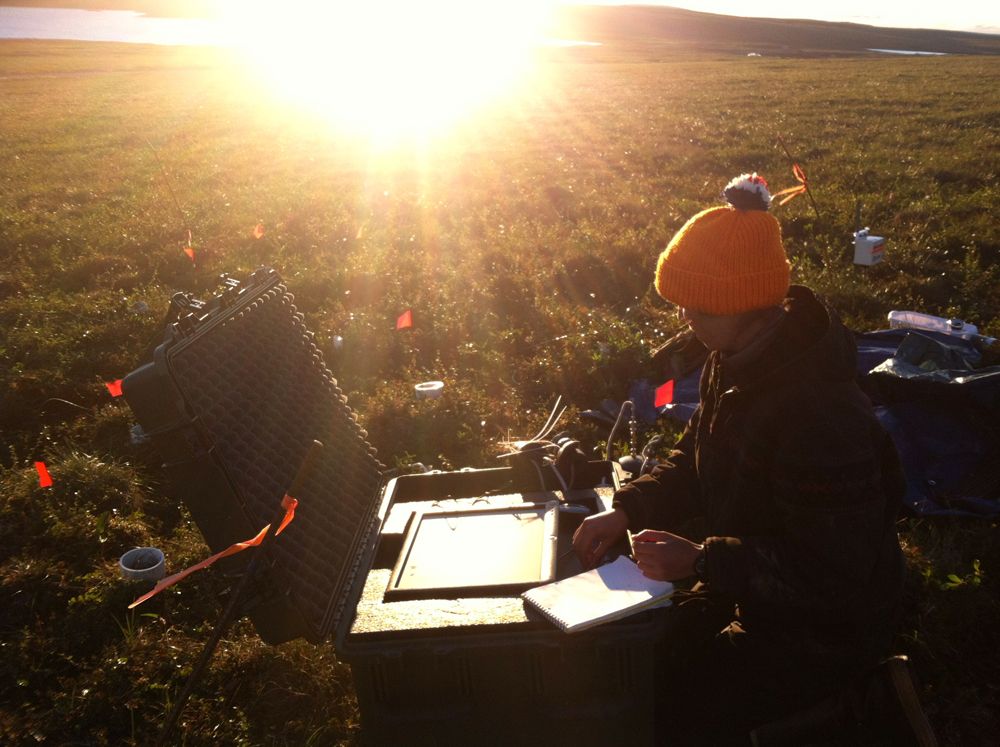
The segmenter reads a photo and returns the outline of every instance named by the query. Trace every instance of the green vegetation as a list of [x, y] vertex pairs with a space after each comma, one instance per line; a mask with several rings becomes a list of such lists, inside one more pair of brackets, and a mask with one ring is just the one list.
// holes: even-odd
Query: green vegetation
[[[136, 594], [119, 579], [115, 560], [129, 546], [156, 543], [176, 570], [207, 555], [206, 547], [186, 512], [161, 496], [156, 456], [130, 440], [131, 413], [103, 385], [128, 373], [161, 332], [160, 320], [173, 291], [213, 292], [219, 273], [243, 274], [263, 263], [280, 271], [385, 464], [419, 461], [439, 467], [493, 466], [500, 439], [536, 431], [557, 394], [578, 410], [626, 395], [629, 382], [645, 373], [650, 350], [677, 326], [650, 286], [656, 254], [689, 215], [713, 202], [725, 181], [743, 171], [759, 170], [775, 190], [794, 185], [789, 162], [775, 141], [782, 135], [809, 176], [821, 216], [802, 198], [775, 210], [783, 224], [796, 278], [825, 294], [857, 330], [881, 327], [891, 308], [961, 316], [1000, 337], [1000, 181], [1000, 58], [809, 59], [663, 57], [658, 62], [587, 61], [584, 49], [551, 55], [534, 89], [505, 98], [440, 139], [373, 151], [363, 138], [337, 136], [319, 121], [281, 104], [224, 60], [191, 51], [91, 44], [0, 42], [0, 542], [0, 740], [7, 744], [150, 744], [217, 618], [226, 579], [208, 570], [130, 613], [125, 606]], [[897, 649], [913, 657], [929, 715], [945, 745], [986, 744], [1000, 728], [999, 546], [995, 523], [903, 519], [899, 525], [911, 567], [907, 612]], [[180, 721], [187, 744], [350, 744], [359, 729], [348, 670], [329, 649], [299, 642], [267, 647], [244, 620], [228, 634]], [[858, 201], [873, 232], [888, 237], [886, 260], [872, 269], [853, 266], [851, 234]], [[444, 379], [445, 397], [416, 402], [413, 384]], [[46, 460], [56, 484], [41, 490], [31, 463]], [[415, 329], [396, 333], [393, 321], [406, 308], [414, 309]], [[190, 230], [196, 263], [184, 255]]]

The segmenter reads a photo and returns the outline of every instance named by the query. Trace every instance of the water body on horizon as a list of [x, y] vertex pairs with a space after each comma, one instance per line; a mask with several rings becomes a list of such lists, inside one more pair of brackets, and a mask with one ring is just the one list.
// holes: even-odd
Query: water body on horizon
[[945, 56], [949, 53], [939, 52], [906, 50], [876, 48], [868, 48], [868, 51], [889, 54], [923, 56]]
[[[94, 10], [46, 8], [0, 7], [0, 39], [23, 39], [110, 42], [164, 45], [233, 46], [237, 41], [224, 23], [214, 19], [170, 18], [148, 16], [136, 11], [118, 10]], [[543, 46], [600, 46], [599, 42], [556, 39], [544, 39], [538, 43]]]
[[0, 39], [25, 39], [118, 42], [167, 45], [227, 45], [231, 43], [220, 23], [207, 19], [161, 18], [147, 16], [136, 11], [5, 7], [0, 7]]

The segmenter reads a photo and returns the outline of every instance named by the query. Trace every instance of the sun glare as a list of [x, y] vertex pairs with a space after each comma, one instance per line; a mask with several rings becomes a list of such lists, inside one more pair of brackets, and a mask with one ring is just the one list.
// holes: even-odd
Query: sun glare
[[373, 140], [426, 136], [439, 132], [526, 77], [534, 49], [539, 42], [552, 5], [542, 0], [365, 0], [323, 3], [293, 0], [289, 2], [231, 3], [225, 15], [236, 45], [273, 90], [292, 105], [302, 106], [329, 119], [336, 126], [369, 135]]

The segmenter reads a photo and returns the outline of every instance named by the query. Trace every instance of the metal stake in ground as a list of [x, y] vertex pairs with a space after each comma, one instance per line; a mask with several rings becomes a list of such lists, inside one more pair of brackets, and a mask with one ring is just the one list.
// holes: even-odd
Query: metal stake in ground
[[[256, 573], [264, 548], [276, 533], [276, 530], [267, 533], [256, 550], [217, 624], [196, 665], [171, 710], [156, 743], [156, 747], [163, 747], [174, 727], [187, 700], [208, 664], [216, 647], [235, 616], [245, 592]], [[322, 443], [314, 440], [302, 462], [286, 495], [294, 498], [314, 468], [317, 457], [322, 447]], [[278, 511], [270, 526], [277, 528], [285, 514], [283, 505]]]

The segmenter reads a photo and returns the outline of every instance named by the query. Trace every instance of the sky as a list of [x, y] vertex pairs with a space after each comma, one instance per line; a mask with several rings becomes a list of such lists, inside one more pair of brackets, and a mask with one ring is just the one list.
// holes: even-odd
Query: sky
[[579, 4], [599, 4], [618, 5], [631, 4], [666, 5], [704, 12], [741, 16], [814, 19], [818, 20], [848, 22], [889, 27], [946, 29], [1000, 34], [1000, 3], [983, 0], [956, 0], [922, 3], [911, 0], [838, 0], [834, 2], [813, 3], [791, 0], [675, 0], [658, 2], [654, 0], [573, 0]]

